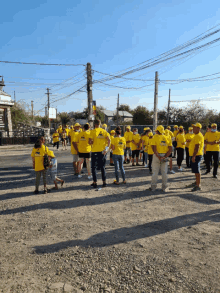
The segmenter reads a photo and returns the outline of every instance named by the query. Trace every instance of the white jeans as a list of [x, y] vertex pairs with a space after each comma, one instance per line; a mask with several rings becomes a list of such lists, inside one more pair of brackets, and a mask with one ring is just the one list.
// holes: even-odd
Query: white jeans
[[168, 162], [160, 162], [160, 161], [156, 156], [154, 153], [153, 157], [152, 166], [152, 170], [153, 174], [152, 175], [152, 179], [151, 186], [152, 190], [155, 190], [157, 186], [158, 176], [159, 171], [161, 168], [162, 180], [162, 188], [164, 191], [167, 187], [167, 181], [168, 177], [167, 173], [168, 169]]

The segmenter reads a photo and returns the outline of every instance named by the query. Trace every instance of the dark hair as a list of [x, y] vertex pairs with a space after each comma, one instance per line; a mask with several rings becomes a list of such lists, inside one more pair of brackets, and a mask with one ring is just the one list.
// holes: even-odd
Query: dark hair
[[88, 123], [87, 123], [83, 126], [85, 130], [88, 130], [90, 127]]
[[37, 139], [37, 141], [35, 143], [34, 148], [40, 148], [41, 146], [42, 139], [41, 141], [41, 139]]
[[211, 125], [208, 125], [208, 128], [211, 128]]
[[121, 131], [120, 127], [117, 127], [116, 132], [117, 135], [121, 135]]
[[101, 123], [102, 122], [98, 119], [97, 118], [94, 122], [94, 125], [100, 125]]
[[118, 126], [115, 131], [120, 130], [121, 132], [121, 128], [122, 127]]

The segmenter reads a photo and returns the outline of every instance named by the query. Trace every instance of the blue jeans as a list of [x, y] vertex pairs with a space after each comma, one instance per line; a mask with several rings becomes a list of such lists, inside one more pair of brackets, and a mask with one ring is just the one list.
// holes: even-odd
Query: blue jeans
[[106, 155], [103, 155], [102, 152], [92, 152], [91, 155], [91, 165], [93, 180], [93, 182], [97, 182], [97, 178], [96, 169], [101, 169], [103, 183], [104, 182], [106, 181], [106, 173], [105, 169], [106, 159]]
[[125, 171], [123, 166], [124, 156], [122, 155], [117, 155], [113, 154], [113, 159], [115, 167], [115, 171], [116, 181], [119, 182], [119, 169], [120, 167], [122, 177], [124, 182], [125, 180]]
[[146, 152], [144, 152], [145, 158], [145, 163], [147, 166], [148, 157], [148, 153]]

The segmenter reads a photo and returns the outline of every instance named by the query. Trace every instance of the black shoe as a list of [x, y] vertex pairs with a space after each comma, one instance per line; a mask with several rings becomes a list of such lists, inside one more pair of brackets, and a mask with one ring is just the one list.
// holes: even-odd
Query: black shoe
[[104, 181], [103, 183], [103, 187], [107, 187], [107, 185]]
[[97, 188], [97, 183], [92, 183], [91, 186], [95, 188]]
[[110, 166], [114, 166], [114, 163], [110, 163]]
[[35, 190], [34, 193], [35, 194], [39, 194], [39, 190]]
[[218, 179], [217, 175], [213, 175], [213, 178]]
[[206, 171], [203, 175], [206, 175], [210, 173], [210, 171]]
[[172, 158], [177, 158], [174, 156], [172, 156]]

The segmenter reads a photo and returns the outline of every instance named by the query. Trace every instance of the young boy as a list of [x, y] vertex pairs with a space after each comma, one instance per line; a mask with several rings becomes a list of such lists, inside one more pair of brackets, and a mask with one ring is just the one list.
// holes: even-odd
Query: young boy
[[60, 182], [62, 187], [65, 182], [65, 181], [57, 177], [57, 159], [56, 159], [54, 154], [53, 151], [49, 151], [48, 156], [50, 160], [50, 166], [48, 170], [49, 174], [50, 177], [53, 182], [54, 182], [55, 186], [53, 189], [58, 189], [58, 187], [57, 183]]

